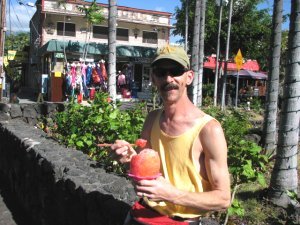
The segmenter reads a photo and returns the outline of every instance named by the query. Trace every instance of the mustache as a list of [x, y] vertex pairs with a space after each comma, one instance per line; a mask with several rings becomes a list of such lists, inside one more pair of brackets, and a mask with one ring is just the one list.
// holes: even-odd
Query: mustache
[[179, 89], [179, 86], [173, 83], [168, 83], [163, 85], [162, 85], [160, 89], [163, 91], [167, 91], [175, 89]]

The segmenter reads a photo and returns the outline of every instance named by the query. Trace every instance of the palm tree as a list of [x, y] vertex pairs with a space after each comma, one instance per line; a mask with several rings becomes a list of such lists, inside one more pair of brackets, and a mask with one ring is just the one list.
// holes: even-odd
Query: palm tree
[[198, 96], [197, 92], [198, 86], [198, 79], [199, 73], [198, 75], [199, 69], [199, 48], [200, 28], [200, 23], [201, 15], [200, 17], [201, 11], [201, 0], [196, 0], [195, 12], [194, 21], [194, 33], [193, 37], [192, 56], [192, 70], [194, 71], [193, 90], [193, 102], [196, 106], [197, 102], [197, 96]]
[[[100, 24], [104, 21], [105, 17], [103, 16], [102, 7], [98, 6], [96, 2], [96, 0], [93, 0], [93, 1], [90, 6], [79, 6], [77, 7], [79, 11], [83, 12], [87, 21], [87, 30], [86, 34], [85, 41], [82, 58], [83, 58], [85, 62], [88, 50], [88, 46], [92, 29], [92, 25], [96, 24]], [[88, 39], [88, 34], [89, 34], [89, 38]]]
[[188, 49], [188, 33], [189, 17], [189, 0], [186, 0], [185, 13], [185, 44], [184, 48], [185, 46], [185, 50], [187, 53]]
[[220, 4], [219, 9], [219, 20], [218, 29], [217, 44], [216, 61], [215, 77], [214, 86], [214, 106], [217, 106], [217, 94], [218, 86], [219, 68], [219, 62], [220, 44], [221, 26], [222, 21], [223, 5], [223, 0], [220, 0], [219, 3]]
[[109, 49], [108, 68], [108, 73], [109, 79], [108, 86], [109, 94], [113, 101], [115, 101], [116, 97], [116, 34], [117, 14], [117, 4], [116, 0], [109, 0], [109, 32], [108, 45]]
[[281, 45], [282, 37], [282, 20], [283, 0], [274, 0], [273, 15], [273, 19], [271, 41], [269, 64], [269, 73], [267, 87], [267, 103], [265, 107], [264, 125], [263, 129], [264, 139], [263, 138], [264, 143], [264, 147], [267, 151], [267, 153], [271, 154], [275, 152], [276, 146], [276, 124], [277, 114], [278, 96], [279, 84], [280, 62]]
[[298, 186], [297, 165], [297, 160], [299, 136], [300, 104], [300, 76], [299, 78], [300, 70], [300, 45], [299, 47], [300, 39], [299, 26], [300, 16], [300, 0], [292, 1], [291, 6], [291, 12], [288, 45], [288, 57], [285, 77], [284, 81], [283, 98], [283, 104], [280, 118], [280, 122], [278, 134], [278, 141], [275, 164], [273, 169], [270, 183], [269, 194], [270, 200], [277, 205], [284, 207], [287, 207], [291, 204], [293, 204], [292, 198], [289, 197], [291, 193], [297, 193]]
[[208, 0], [201, 0], [201, 7], [200, 24], [200, 28], [199, 47], [199, 52], [198, 77], [197, 97], [197, 104], [198, 106], [202, 106], [202, 87], [203, 73], [204, 55], [204, 47], [205, 29], [205, 20], [206, 2]]

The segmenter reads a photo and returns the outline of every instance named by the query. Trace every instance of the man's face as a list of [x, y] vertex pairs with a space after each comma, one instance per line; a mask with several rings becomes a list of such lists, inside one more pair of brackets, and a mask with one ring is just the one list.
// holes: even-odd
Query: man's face
[[172, 103], [178, 101], [183, 95], [187, 95], [186, 89], [187, 85], [191, 84], [193, 77], [193, 73], [189, 70], [184, 68], [176, 62], [172, 60], [165, 59], [159, 61], [154, 65], [153, 70], [152, 78], [154, 83], [157, 87], [160, 93], [162, 98], [165, 103]]

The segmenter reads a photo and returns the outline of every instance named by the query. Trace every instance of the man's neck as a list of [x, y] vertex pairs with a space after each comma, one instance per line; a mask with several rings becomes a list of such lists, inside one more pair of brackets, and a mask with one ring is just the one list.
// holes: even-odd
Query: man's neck
[[185, 97], [179, 101], [175, 102], [176, 103], [166, 104], [164, 106], [164, 111], [165, 117], [169, 119], [170, 120], [176, 119], [176, 118], [185, 116], [185, 115], [189, 114], [194, 106], [192, 102], [186, 97]]

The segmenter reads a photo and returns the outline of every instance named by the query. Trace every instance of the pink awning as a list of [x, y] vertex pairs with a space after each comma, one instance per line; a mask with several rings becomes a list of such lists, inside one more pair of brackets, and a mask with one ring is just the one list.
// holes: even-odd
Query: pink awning
[[[259, 71], [260, 68], [258, 62], [255, 60], [248, 60], [243, 64], [242, 69], [253, 71]], [[206, 62], [204, 62], [204, 66], [202, 67], [209, 69], [215, 70], [216, 64], [216, 57], [209, 56], [211, 57], [208, 57]], [[235, 63], [233, 62], [228, 62], [227, 65], [227, 71], [237, 71], [237, 68]], [[222, 62], [222, 68], [224, 71], [224, 62]]]

